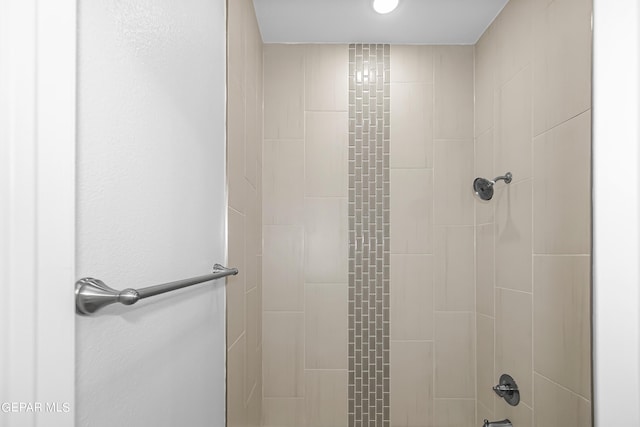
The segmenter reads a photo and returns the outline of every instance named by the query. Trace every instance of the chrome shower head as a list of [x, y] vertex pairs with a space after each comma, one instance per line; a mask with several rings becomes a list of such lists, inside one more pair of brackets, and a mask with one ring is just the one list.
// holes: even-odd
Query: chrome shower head
[[482, 200], [486, 201], [490, 200], [493, 196], [494, 192], [493, 186], [498, 180], [502, 180], [509, 184], [512, 180], [512, 175], [509, 171], [503, 176], [496, 177], [493, 181], [483, 178], [476, 178], [473, 183], [473, 188], [476, 195]]

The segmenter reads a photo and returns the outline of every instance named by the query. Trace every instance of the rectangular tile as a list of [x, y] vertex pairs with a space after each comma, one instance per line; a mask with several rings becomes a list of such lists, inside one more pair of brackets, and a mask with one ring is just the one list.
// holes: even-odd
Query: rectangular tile
[[414, 83], [426, 83], [433, 84], [433, 69], [434, 65], [433, 54], [434, 47], [429, 45], [391, 45], [390, 66], [392, 71], [390, 83], [396, 83], [400, 82], [405, 83], [409, 82]]
[[434, 123], [434, 139], [472, 139], [474, 135], [474, 108], [473, 99], [474, 95], [473, 54], [473, 46], [434, 46], [434, 112], [435, 116]]
[[436, 398], [475, 398], [475, 317], [474, 313], [454, 312], [435, 312], [435, 382], [434, 389]]
[[534, 369], [539, 373], [587, 399], [591, 399], [591, 345], [590, 330], [591, 308], [590, 264], [591, 260], [589, 256], [535, 256], [534, 261]]
[[263, 364], [269, 368], [264, 370], [263, 379], [264, 397], [304, 397], [304, 313], [263, 312]]
[[494, 163], [495, 173], [503, 175], [507, 172], [512, 172], [514, 183], [532, 177], [532, 149], [531, 86], [531, 67], [527, 66], [497, 90], [496, 95], [497, 110], [494, 147]]
[[532, 287], [532, 181], [528, 180], [520, 183], [512, 183], [498, 189], [494, 195], [493, 200], [495, 204], [495, 282], [498, 287], [530, 292]]
[[347, 391], [348, 375], [346, 370], [305, 370], [305, 414], [306, 426], [311, 427], [342, 426], [347, 426]]
[[435, 240], [435, 284], [435, 309], [442, 311], [475, 311], [475, 271], [473, 267], [475, 263], [474, 250], [474, 226], [463, 226], [461, 227], [436, 227]]
[[306, 427], [305, 418], [305, 398], [263, 398], [263, 427]]
[[[490, 129], [475, 138], [475, 177], [481, 177], [490, 180], [497, 176], [504, 174], [506, 171], [496, 173], [494, 166], [494, 129]], [[491, 200], [485, 201], [475, 196], [476, 220], [476, 224], [485, 224], [494, 222], [494, 204]]]
[[390, 405], [391, 425], [395, 427], [426, 426], [435, 427], [433, 423], [433, 342], [419, 342], [391, 341], [391, 368], [392, 373], [390, 380]]
[[305, 51], [305, 111], [348, 111], [348, 46], [341, 44], [314, 44], [301, 46]]
[[429, 83], [391, 83], [391, 103], [390, 110], [391, 121], [390, 168], [433, 168], [433, 85]]
[[494, 224], [488, 224], [484, 225], [476, 226], [476, 246], [475, 250], [476, 264], [476, 312], [492, 317], [494, 316], [494, 300], [495, 268], [494, 261], [495, 257], [494, 250]]
[[434, 302], [433, 279], [433, 255], [416, 255], [392, 254], [390, 258], [390, 324], [391, 332], [390, 339], [395, 340], [433, 340], [433, 306]]
[[535, 373], [535, 400], [536, 404], [535, 425], [540, 427], [552, 425], [571, 427], [579, 427], [592, 425], [591, 412], [591, 405], [589, 401], [549, 381], [545, 378]]
[[263, 263], [263, 292], [262, 297], [263, 311], [302, 311], [304, 306], [304, 227], [292, 226], [276, 226], [266, 225], [263, 229], [264, 248]]
[[304, 225], [304, 140], [265, 140], [264, 145], [264, 164], [262, 185], [263, 191], [263, 209], [262, 216], [264, 225]]
[[305, 140], [304, 183], [305, 195], [309, 197], [347, 197], [348, 183], [348, 117], [347, 112], [307, 112], [305, 116]]
[[247, 415], [245, 408], [245, 377], [246, 343], [244, 334], [236, 343], [227, 350], [227, 374], [228, 380], [226, 385], [227, 407], [227, 418], [229, 425], [238, 426], [246, 425]]
[[568, 121], [535, 139], [534, 144], [534, 242], [534, 251], [538, 254], [591, 254], [591, 125], [590, 111]]
[[303, 139], [304, 135], [305, 75], [305, 47], [301, 45], [290, 45], [266, 44], [264, 48], [264, 139]]
[[435, 420], [434, 425], [440, 427], [476, 427], [475, 421], [476, 409], [476, 405], [475, 400], [469, 399], [436, 399], [434, 416]]
[[347, 282], [348, 262], [348, 247], [347, 198], [305, 198], [305, 243], [304, 247], [305, 259], [305, 283], [343, 283]]
[[[241, 273], [235, 276], [228, 276], [226, 284], [226, 307], [227, 329], [227, 348], [233, 344], [241, 335], [245, 329], [245, 275]], [[244, 217], [232, 208], [228, 209], [228, 264], [237, 267], [240, 272], [245, 272], [245, 254], [244, 252], [245, 240]]]
[[472, 189], [472, 185], [474, 178], [474, 148], [473, 139], [460, 141], [446, 140], [434, 140], [434, 159], [436, 166], [434, 170], [434, 188], [433, 192], [434, 202], [434, 216], [436, 225], [474, 225], [474, 197]]
[[592, 18], [592, 0], [558, 0], [553, 2], [533, 2], [533, 31], [536, 42], [533, 51], [533, 106], [534, 134], [538, 135], [590, 108], [591, 104]]
[[347, 284], [305, 284], [305, 369], [347, 369], [347, 355], [348, 339], [347, 335], [348, 321], [348, 302]]
[[432, 171], [428, 169], [392, 169], [390, 175], [390, 191], [391, 219], [390, 227], [391, 245], [391, 253], [398, 253], [429, 254], [433, 253], [433, 180]]
[[479, 403], [493, 411], [494, 403], [496, 396], [491, 387], [499, 383], [499, 375], [494, 374], [494, 358], [495, 360], [494, 345], [495, 341], [494, 336], [494, 324], [495, 322], [493, 318], [478, 314], [476, 318], [477, 354], [476, 356], [477, 378], [477, 388], [476, 395]]
[[497, 288], [496, 293], [495, 344], [495, 372], [498, 376], [504, 373], [511, 375], [519, 386], [521, 402], [531, 406], [533, 399], [533, 390], [531, 374], [533, 369], [532, 358], [532, 295], [528, 293]]

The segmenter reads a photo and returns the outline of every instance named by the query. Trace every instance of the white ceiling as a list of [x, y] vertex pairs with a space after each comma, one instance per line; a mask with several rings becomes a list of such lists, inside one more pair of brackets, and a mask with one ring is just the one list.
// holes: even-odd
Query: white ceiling
[[377, 14], [372, 8], [372, 0], [253, 0], [264, 43], [350, 43], [355, 42], [401, 44], [474, 44], [509, 0], [399, 0], [399, 7], [394, 11], [385, 15]]

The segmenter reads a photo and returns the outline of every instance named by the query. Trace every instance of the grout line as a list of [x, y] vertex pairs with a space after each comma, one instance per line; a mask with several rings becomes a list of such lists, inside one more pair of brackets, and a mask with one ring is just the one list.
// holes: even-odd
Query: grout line
[[552, 384], [565, 391], [570, 393], [575, 396], [589, 403], [591, 402], [591, 400], [580, 394], [556, 382], [544, 375], [543, 375], [537, 371], [533, 370], [534, 374], [537, 375]]
[[[589, 107], [582, 111], [570, 117], [538, 134], [533, 133], [532, 144], [533, 140], [554, 130], [559, 127], [588, 112], [592, 109], [592, 108], [591, 104]], [[533, 125], [533, 120], [532, 123]]]

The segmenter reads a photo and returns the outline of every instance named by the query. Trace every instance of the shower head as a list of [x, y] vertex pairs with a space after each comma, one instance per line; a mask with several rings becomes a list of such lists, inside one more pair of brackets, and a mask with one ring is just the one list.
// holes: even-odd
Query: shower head
[[504, 176], [500, 176], [493, 179], [495, 180], [490, 180], [483, 178], [478, 177], [474, 180], [473, 184], [473, 188], [476, 195], [482, 200], [486, 201], [490, 200], [493, 196], [494, 192], [493, 186], [497, 181], [502, 180], [509, 184], [512, 180], [512, 174], [508, 171]]

